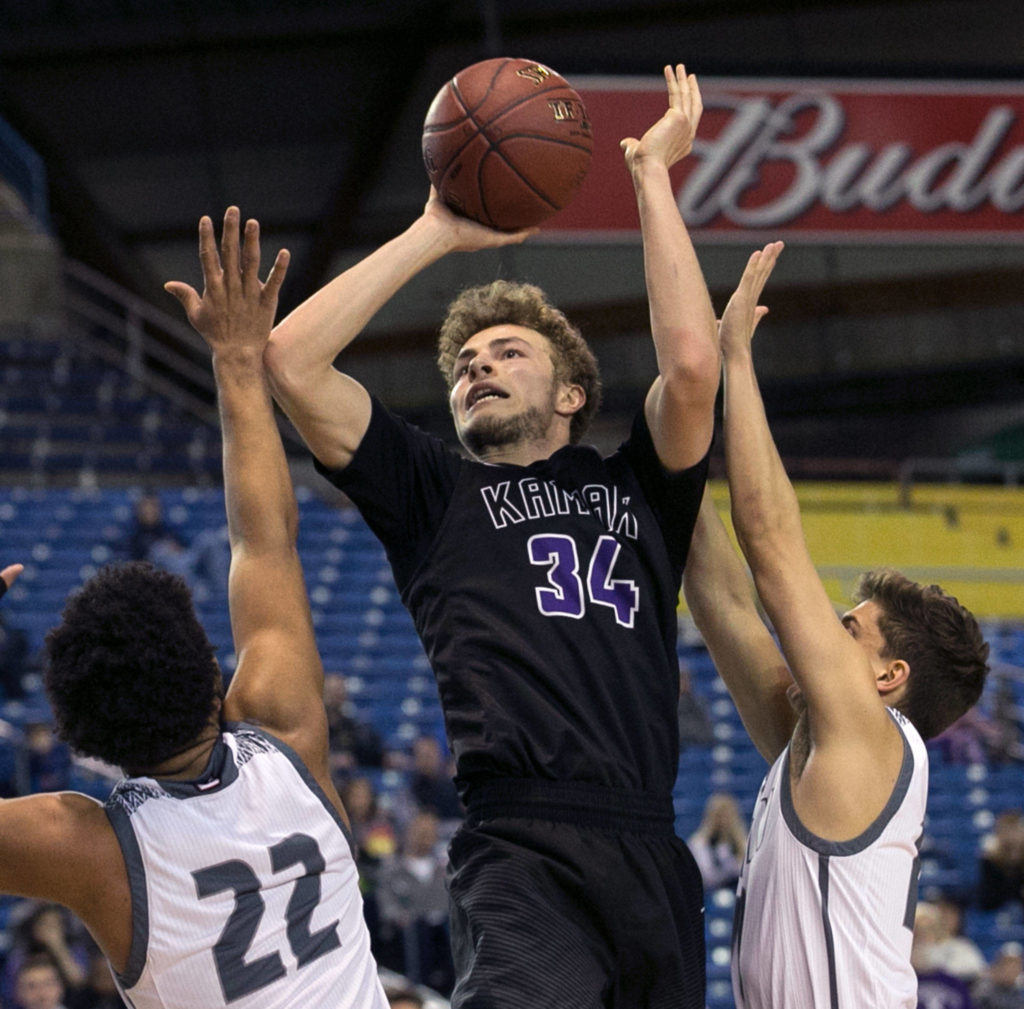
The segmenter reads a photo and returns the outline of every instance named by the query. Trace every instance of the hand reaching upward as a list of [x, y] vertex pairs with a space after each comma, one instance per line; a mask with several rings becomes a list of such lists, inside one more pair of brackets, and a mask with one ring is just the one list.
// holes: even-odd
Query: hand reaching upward
[[280, 250], [265, 283], [259, 280], [260, 251], [258, 222], [250, 218], [246, 223], [240, 247], [238, 207], [229, 207], [225, 214], [220, 253], [216, 246], [212, 220], [206, 215], [199, 222], [199, 251], [204, 281], [202, 297], [191, 285], [174, 281], [166, 283], [164, 288], [181, 302], [191, 323], [209, 345], [215, 355], [227, 350], [250, 350], [261, 356], [273, 324], [280, 288], [287, 270], [289, 255], [287, 250]]
[[728, 302], [719, 324], [719, 335], [722, 353], [724, 357], [745, 351], [749, 352], [754, 332], [759, 322], [769, 312], [767, 307], [758, 305], [758, 299], [784, 247], [783, 241], [776, 241], [755, 252], [750, 256], [738, 286]]
[[624, 153], [628, 169], [633, 171], [645, 160], [660, 161], [667, 169], [689, 154], [703, 110], [703, 106], [699, 88], [695, 75], [687, 75], [683, 64], [679, 64], [673, 69], [670, 65], [663, 68], [667, 86], [669, 107], [660, 119], [649, 128], [639, 140], [631, 137], [620, 140], [620, 147]]

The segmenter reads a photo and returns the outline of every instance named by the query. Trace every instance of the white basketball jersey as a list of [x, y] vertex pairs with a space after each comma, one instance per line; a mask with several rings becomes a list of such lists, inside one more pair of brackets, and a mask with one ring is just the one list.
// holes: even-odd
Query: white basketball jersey
[[751, 825], [746, 857], [738, 887], [734, 922], [732, 972], [737, 1009], [915, 1009], [917, 985], [910, 958], [919, 869], [918, 844], [922, 835], [928, 785], [928, 766], [925, 746], [918, 732], [899, 712], [889, 709], [904, 739], [904, 753], [900, 774], [887, 804], [875, 822], [858, 837], [846, 842], [831, 842], [814, 835], [801, 824], [793, 807], [789, 775], [789, 747], [778, 757], [761, 787]]
[[371, 953], [351, 846], [342, 820], [297, 754], [276, 738], [250, 725], [233, 724], [222, 733], [205, 774], [194, 782], [176, 782], [143, 777], [125, 779], [115, 789], [105, 806], [124, 855], [131, 887], [133, 936], [128, 966], [116, 979], [125, 1001], [136, 1009], [313, 1009], [381, 1009], [387, 1005]]

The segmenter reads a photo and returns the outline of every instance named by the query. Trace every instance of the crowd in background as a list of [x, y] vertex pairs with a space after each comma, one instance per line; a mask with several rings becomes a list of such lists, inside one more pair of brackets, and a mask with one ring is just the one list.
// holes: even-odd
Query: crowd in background
[[911, 960], [918, 977], [918, 1009], [1021, 1009], [1024, 1005], [1024, 946], [1017, 942], [1006, 942], [997, 951], [991, 961], [987, 961], [979, 946], [962, 933], [963, 909], [958, 902], [940, 895], [936, 900], [919, 903], [916, 912]]
[[[375, 954], [381, 966], [447, 995], [453, 983], [448, 931], [448, 906], [445, 886], [446, 844], [461, 820], [462, 808], [452, 780], [452, 764], [439, 737], [424, 734], [402, 749], [388, 749], [373, 726], [356, 715], [342, 675], [330, 671], [325, 678], [325, 700], [330, 730], [332, 768], [347, 810], [357, 850], [366, 913]], [[121, 1005], [104, 959], [76, 919], [57, 905], [18, 900], [10, 914], [0, 980], [0, 1004], [7, 1009], [104, 1009]], [[920, 975], [920, 1009], [1024, 1009], [1024, 950], [1016, 943], [1005, 943], [990, 962], [962, 931], [964, 895], [938, 895], [919, 904], [915, 929], [914, 964]], [[1024, 900], [1024, 812], [1014, 809], [999, 814], [978, 853], [975, 890], [967, 900], [981, 910], [1020, 909]], [[687, 840], [710, 890], [735, 888], [747, 843], [747, 823], [734, 795], [716, 791], [708, 798], [700, 823]], [[24, 725], [19, 756], [6, 764], [20, 769], [0, 782], [5, 796], [70, 787], [73, 756], [55, 736], [46, 709], [40, 708], [38, 719]], [[711, 744], [700, 723], [707, 715], [683, 671], [679, 717], [692, 727], [685, 746]], [[382, 793], [377, 784], [386, 771], [401, 784]], [[420, 998], [410, 989], [408, 999]]]
[[[332, 769], [350, 819], [374, 954], [383, 969], [447, 996], [454, 982], [448, 932], [448, 904], [445, 886], [446, 846], [464, 813], [452, 779], [453, 765], [440, 736], [426, 734], [399, 748], [388, 747], [373, 725], [359, 716], [348, 695], [346, 677], [330, 670], [325, 677], [324, 699], [328, 717]], [[916, 916], [913, 962], [920, 978], [919, 1009], [1024, 1009], [1024, 949], [1016, 942], [1005, 943], [990, 961], [963, 932], [964, 905], [987, 911], [1024, 912], [1024, 810], [1008, 808], [999, 815], [978, 850], [972, 891], [954, 894], [925, 893]], [[104, 958], [79, 922], [57, 905], [7, 898], [6, 942], [0, 945], [0, 1009], [106, 1009], [122, 1005]], [[0, 689], [5, 700], [22, 700], [26, 705], [17, 727], [0, 720], [0, 798], [77, 787], [73, 771], [82, 766], [54, 734], [49, 707], [40, 698], [38, 656], [31, 655], [28, 638], [0, 612]], [[179, 573], [201, 594], [204, 582], [226, 583], [227, 548], [218, 532], [194, 544], [183, 543], [164, 522], [158, 498], [145, 494], [138, 503], [135, 527], [124, 549], [127, 557], [150, 560]], [[974, 709], [933, 743], [936, 755], [945, 762], [994, 765], [1024, 760], [1019, 719], [1010, 682], [997, 678], [989, 715]], [[709, 891], [736, 887], [747, 843], [747, 825], [736, 796], [717, 790], [707, 800], [700, 823], [687, 839]], [[678, 718], [681, 748], [714, 746], [715, 727], [685, 665], [680, 670]], [[392, 1006], [414, 1009], [425, 1004], [415, 988], [399, 985], [391, 993]], [[118, 772], [112, 768], [91, 768], [114, 783]], [[384, 774], [391, 781], [387, 790], [379, 788]]]

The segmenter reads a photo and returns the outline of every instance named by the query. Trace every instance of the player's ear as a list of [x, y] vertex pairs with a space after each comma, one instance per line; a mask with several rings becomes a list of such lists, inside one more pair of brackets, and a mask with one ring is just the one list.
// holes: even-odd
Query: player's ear
[[899, 659], [895, 660], [887, 660], [882, 668], [876, 676], [877, 688], [882, 695], [888, 694], [906, 684], [909, 677], [910, 669], [909, 664], [904, 660]]
[[560, 383], [556, 400], [556, 412], [561, 415], [568, 416], [577, 413], [586, 403], [586, 394], [582, 386], [574, 383]]

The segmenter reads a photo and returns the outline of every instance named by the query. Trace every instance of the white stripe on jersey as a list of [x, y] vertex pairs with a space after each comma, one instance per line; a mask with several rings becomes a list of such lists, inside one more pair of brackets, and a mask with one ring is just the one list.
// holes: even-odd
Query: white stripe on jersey
[[125, 858], [132, 890], [133, 940], [128, 967], [117, 979], [122, 995], [136, 1009], [217, 1009], [309, 1009], [312, 1005], [344, 1009], [382, 1009], [387, 1005], [370, 951], [355, 863], [342, 821], [297, 755], [277, 739], [251, 726], [233, 725], [222, 735], [207, 772], [199, 782], [183, 783], [133, 777], [120, 783], [106, 806]]
[[737, 892], [732, 969], [737, 1009], [792, 1009], [801, 1005], [818, 1009], [916, 1009], [916, 976], [909, 962], [918, 878], [918, 844], [922, 833], [928, 786], [928, 766], [925, 745], [917, 731], [899, 712], [889, 709], [904, 738], [904, 755], [900, 775], [884, 811], [860, 837], [844, 843], [830, 842], [811, 834], [800, 822], [792, 805], [789, 783], [789, 747], [779, 756], [762, 784], [753, 816], [746, 857]]

